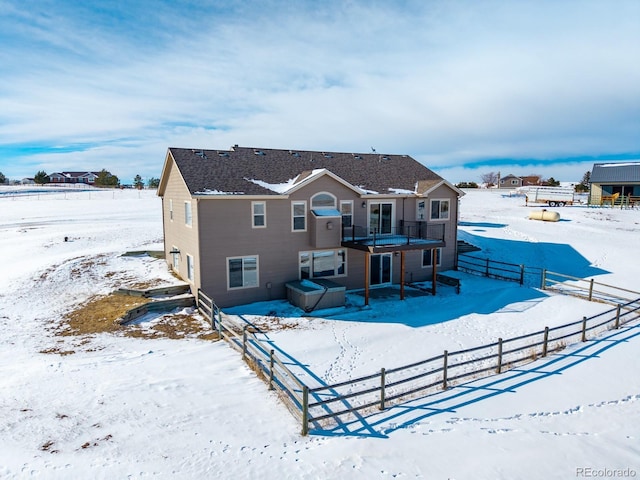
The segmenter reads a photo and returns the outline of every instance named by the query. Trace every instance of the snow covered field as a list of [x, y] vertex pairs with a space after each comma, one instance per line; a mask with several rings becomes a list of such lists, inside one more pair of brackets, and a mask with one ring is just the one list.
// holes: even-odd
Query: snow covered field
[[[0, 246], [4, 253], [4, 272], [0, 279], [0, 478], [265, 478], [272, 479], [383, 478], [469, 479], [608, 478], [640, 476], [640, 328], [637, 323], [507, 373], [477, 381], [367, 417], [356, 428], [301, 437], [299, 424], [225, 343], [198, 340], [140, 339], [108, 334], [79, 337], [55, 336], [61, 316], [93, 295], [108, 293], [118, 287], [149, 278], [175, 282], [163, 262], [149, 257], [121, 257], [126, 250], [162, 249], [161, 201], [151, 191], [85, 191], [16, 196], [0, 190]], [[318, 378], [328, 383], [423, 359], [433, 354], [538, 330], [547, 325], [569, 322], [607, 309], [602, 305], [554, 295], [508, 283], [463, 275], [461, 295], [443, 287], [439, 296], [373, 301], [370, 309], [345, 311], [326, 318], [297, 318], [301, 313], [278, 302], [237, 307], [228, 311], [252, 320], [274, 310], [296, 328], [268, 331], [268, 338]], [[583, 277], [595, 277], [601, 282], [637, 290], [638, 265], [634, 252], [640, 234], [640, 210], [617, 210], [577, 206], [560, 208], [560, 223], [531, 221], [521, 197], [505, 197], [494, 191], [470, 191], [461, 201], [460, 237], [483, 248], [482, 256]], [[64, 355], [45, 351], [75, 352]]]

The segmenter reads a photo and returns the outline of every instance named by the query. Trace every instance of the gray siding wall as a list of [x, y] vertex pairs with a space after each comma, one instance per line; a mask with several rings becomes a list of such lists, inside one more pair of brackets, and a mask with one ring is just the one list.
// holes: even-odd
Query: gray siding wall
[[[197, 203], [191, 197], [181, 176], [173, 164], [171, 163], [166, 187], [162, 198], [163, 210], [164, 242], [165, 258], [170, 268], [182, 279], [192, 285], [192, 293], [196, 293], [200, 283], [200, 273], [198, 253], [198, 226]], [[190, 202], [192, 206], [192, 227], [185, 225], [185, 202]], [[194, 272], [195, 276], [193, 280], [188, 280], [187, 269], [187, 255], [191, 255], [194, 260]], [[179, 251], [179, 265], [177, 270], [173, 264], [173, 255], [169, 253], [175, 246]], [[171, 203], [174, 208], [171, 214]]]
[[[292, 194], [289, 198], [235, 199], [210, 197], [194, 201], [194, 229], [200, 225], [200, 256], [196, 266], [196, 277], [199, 286], [221, 307], [267, 300], [286, 298], [286, 282], [299, 279], [299, 252], [306, 251], [344, 249], [340, 245], [341, 219], [316, 218], [311, 212], [311, 197], [320, 192], [331, 192], [337, 199], [337, 207], [345, 200], [353, 201], [353, 224], [365, 226], [368, 220], [368, 208], [362, 208], [362, 203], [381, 199], [363, 199], [355, 192], [328, 176], [324, 176]], [[446, 224], [446, 246], [442, 253], [442, 264], [437, 270], [452, 269], [455, 263], [457, 212], [457, 195], [449, 188], [444, 186], [429, 195], [428, 199], [450, 199], [450, 218], [441, 222]], [[258, 256], [258, 287], [228, 289], [227, 266], [228, 257]], [[365, 252], [345, 248], [347, 261], [346, 275], [330, 278], [348, 289], [364, 288]], [[405, 254], [406, 281], [422, 281], [431, 279], [431, 268], [422, 268], [422, 251], [413, 251]], [[417, 199], [394, 198], [395, 225], [402, 219], [416, 221]], [[307, 201], [307, 231], [292, 231], [292, 201]], [[252, 201], [264, 201], [266, 206], [266, 228], [252, 228]], [[166, 229], [178, 241], [183, 241], [186, 249], [198, 246], [188, 233], [176, 228]], [[400, 256], [392, 256], [393, 283], [400, 282]], [[171, 190], [177, 198], [180, 189], [177, 185]], [[330, 220], [335, 224], [332, 229], [326, 229], [326, 223]], [[172, 239], [166, 238], [166, 246], [170, 251]], [[178, 221], [176, 217], [176, 199], [174, 199], [174, 223]], [[201, 278], [200, 272], [207, 272]]]

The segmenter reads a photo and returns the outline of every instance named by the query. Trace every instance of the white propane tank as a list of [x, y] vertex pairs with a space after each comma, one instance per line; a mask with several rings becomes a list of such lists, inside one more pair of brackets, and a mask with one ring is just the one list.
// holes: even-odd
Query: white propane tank
[[545, 221], [556, 222], [560, 220], [560, 214], [555, 211], [549, 211], [545, 209], [541, 209], [543, 210], [538, 210], [530, 212], [529, 217], [530, 220], [540, 220]]

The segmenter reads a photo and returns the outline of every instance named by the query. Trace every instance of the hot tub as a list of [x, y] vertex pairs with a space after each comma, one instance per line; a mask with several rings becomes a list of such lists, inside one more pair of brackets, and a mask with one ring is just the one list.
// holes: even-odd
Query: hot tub
[[329, 280], [323, 279], [319, 279], [309, 280], [306, 279], [297, 281], [286, 283], [288, 301], [293, 305], [298, 307], [307, 312], [316, 310], [344, 306], [346, 287]]

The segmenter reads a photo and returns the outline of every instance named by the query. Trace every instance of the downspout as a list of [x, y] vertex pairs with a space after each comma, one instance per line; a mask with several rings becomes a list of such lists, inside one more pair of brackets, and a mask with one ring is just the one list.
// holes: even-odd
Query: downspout
[[458, 271], [458, 229], [460, 213], [460, 198], [461, 197], [457, 196], [457, 200], [456, 223], [455, 229], [454, 248], [454, 270]]

